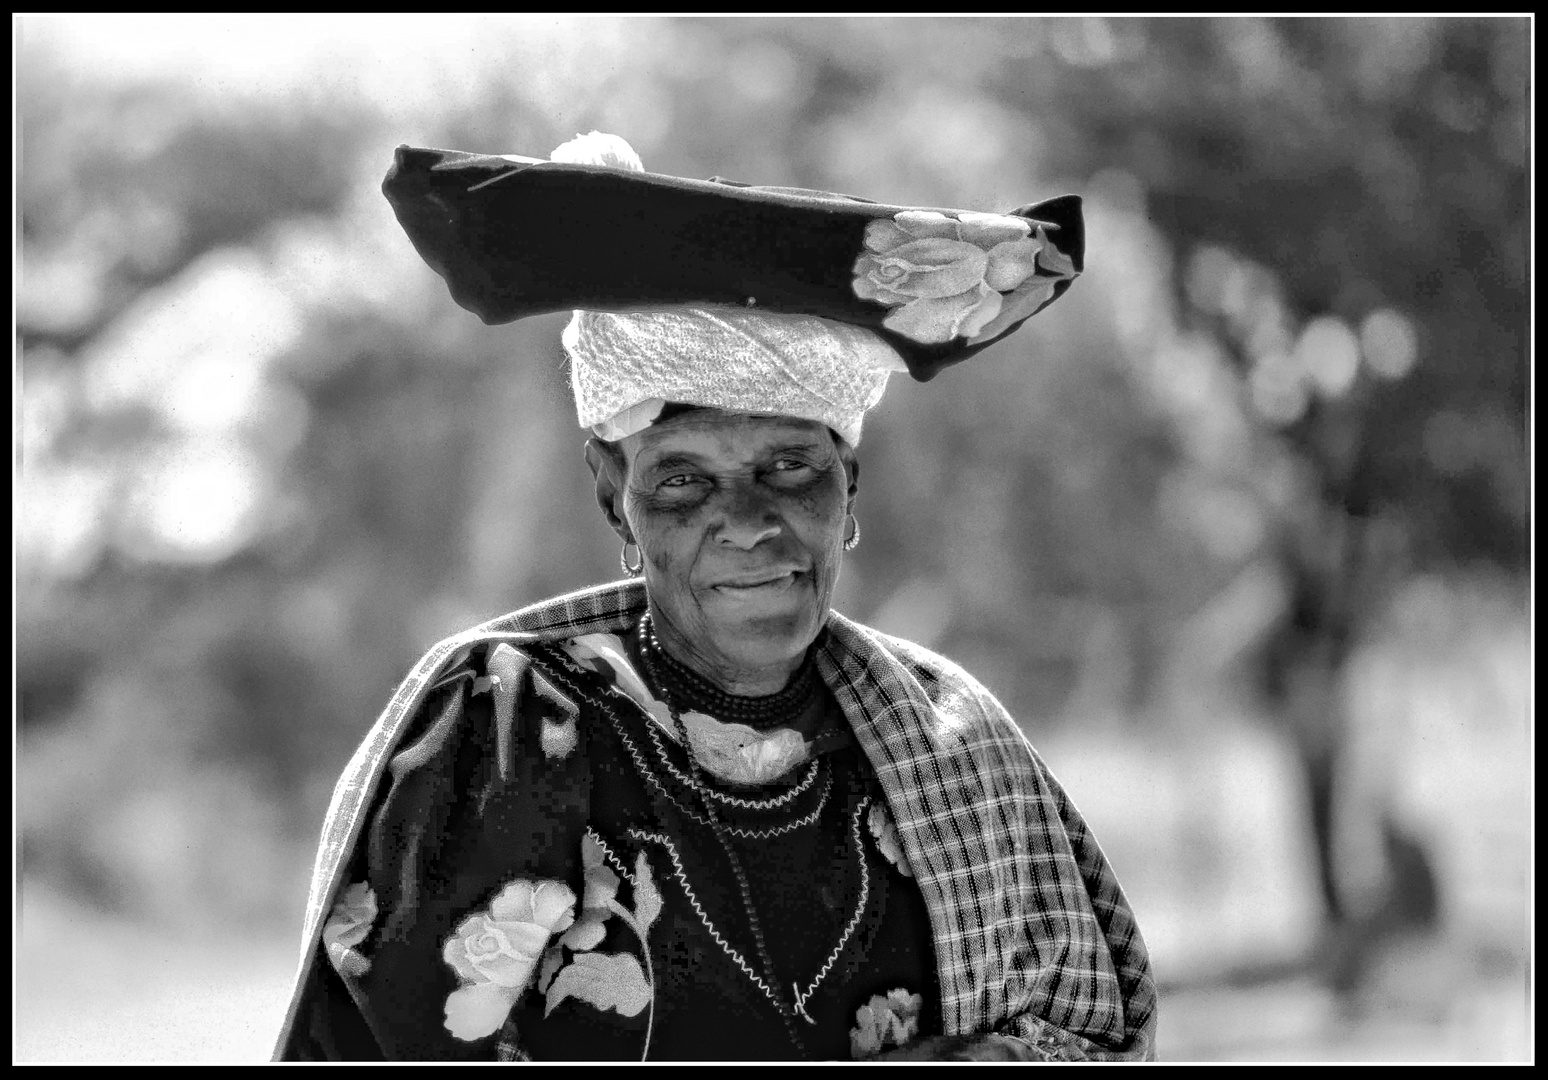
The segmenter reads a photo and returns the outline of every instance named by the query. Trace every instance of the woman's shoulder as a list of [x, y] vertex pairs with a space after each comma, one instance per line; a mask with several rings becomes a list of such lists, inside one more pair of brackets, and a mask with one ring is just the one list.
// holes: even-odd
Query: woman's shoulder
[[920, 644], [835, 614], [830, 624], [834, 639], [845, 649], [858, 655], [862, 660], [872, 662], [876, 659], [872, 651], [878, 647], [887, 658], [897, 663], [933, 697], [941, 689], [966, 689], [987, 694], [987, 688], [961, 665], [941, 654]]
[[535, 746], [550, 754], [567, 747], [576, 707], [571, 695], [544, 674], [536, 659], [544, 652], [586, 633], [603, 633], [628, 623], [644, 605], [644, 593], [637, 583], [625, 582], [588, 588], [531, 605], [448, 636], [423, 653], [395, 689], [344, 770], [335, 789], [330, 817], [352, 823], [374, 796], [382, 779], [392, 768], [458, 758], [461, 746], [478, 745], [501, 761]]
[[977, 681], [965, 668], [943, 655], [913, 641], [872, 629], [871, 632], [889, 653], [909, 670], [910, 674], [930, 684], [953, 682], [977, 685]]
[[960, 664], [926, 646], [840, 617], [830, 624], [840, 648], [861, 662], [870, 677], [886, 682], [897, 680], [916, 685], [937, 712], [959, 724], [975, 723], [998, 732], [1019, 731], [1019, 727], [988, 687]]
[[615, 634], [632, 625], [646, 605], [643, 585], [635, 579], [593, 586], [552, 597], [476, 624], [439, 640], [422, 654], [398, 686], [380, 721], [390, 721], [394, 715], [416, 710], [428, 696], [459, 681], [497, 673], [484, 670], [487, 664], [528, 663], [534, 650], [592, 634]]
[[529, 634], [540, 640], [551, 641], [597, 632], [615, 632], [631, 624], [645, 608], [646, 596], [643, 582], [637, 578], [587, 587], [542, 600], [479, 624], [453, 637], [479, 635]]

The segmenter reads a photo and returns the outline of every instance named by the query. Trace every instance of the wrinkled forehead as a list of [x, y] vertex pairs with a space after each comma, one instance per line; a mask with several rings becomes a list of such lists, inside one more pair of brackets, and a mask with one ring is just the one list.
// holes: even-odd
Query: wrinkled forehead
[[618, 442], [627, 462], [643, 461], [648, 464], [669, 455], [689, 455], [730, 464], [758, 457], [769, 452], [796, 446], [830, 449], [837, 445], [838, 437], [825, 425], [817, 421], [781, 415], [725, 411], [710, 407], [693, 407], [679, 410]]

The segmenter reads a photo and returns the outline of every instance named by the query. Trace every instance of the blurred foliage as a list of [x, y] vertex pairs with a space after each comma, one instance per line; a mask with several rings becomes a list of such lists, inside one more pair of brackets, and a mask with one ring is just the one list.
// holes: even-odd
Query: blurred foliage
[[479, 22], [459, 46], [351, 83], [346, 63], [259, 93], [176, 72], [128, 75], [81, 61], [62, 30], [23, 20], [18, 64], [21, 416], [17, 649], [24, 865], [112, 903], [182, 917], [218, 897], [249, 915], [294, 918], [309, 850], [333, 780], [401, 673], [435, 638], [533, 600], [616, 576], [616, 547], [592, 501], [557, 340], [562, 314], [491, 329], [459, 310], [403, 238], [376, 188], [397, 142], [536, 155], [591, 127], [625, 135], [653, 171], [815, 187], [894, 202], [1004, 210], [1067, 189], [1086, 194], [1091, 250], [1084, 282], [1014, 338], [924, 388], [896, 380], [861, 445], [864, 543], [846, 566], [839, 607], [951, 655], [989, 684], [1034, 735], [1065, 724], [1181, 723], [1208, 691], [1276, 702], [1285, 658], [1371, 634], [1402, 582], [1418, 571], [1520, 580], [1527, 566], [1528, 26], [1524, 19], [1133, 20], [595, 19]]

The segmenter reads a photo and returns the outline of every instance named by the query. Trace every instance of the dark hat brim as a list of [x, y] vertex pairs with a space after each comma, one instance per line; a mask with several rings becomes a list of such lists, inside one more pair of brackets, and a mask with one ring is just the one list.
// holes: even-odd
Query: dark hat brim
[[[1026, 319], [1010, 324], [992, 339], [971, 344], [961, 337], [939, 344], [921, 344], [882, 325], [891, 308], [856, 296], [853, 270], [870, 222], [925, 208], [886, 205], [831, 193], [736, 184], [717, 178], [705, 181], [612, 168], [401, 146], [382, 189], [419, 254], [446, 281], [454, 301], [492, 325], [570, 308], [623, 312], [676, 305], [729, 305], [828, 318], [874, 330], [898, 351], [915, 379], [924, 381], [1009, 334]], [[1010, 212], [1045, 228], [1047, 237], [1080, 271], [1083, 267], [1084, 231], [1080, 197], [1067, 195]], [[1039, 311], [1068, 288], [1069, 278], [1060, 276]]]

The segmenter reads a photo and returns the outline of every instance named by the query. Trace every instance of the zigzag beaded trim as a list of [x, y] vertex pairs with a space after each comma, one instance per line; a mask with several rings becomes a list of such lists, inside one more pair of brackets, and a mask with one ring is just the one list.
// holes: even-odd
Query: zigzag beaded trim
[[[855, 911], [843, 930], [837, 943], [803, 993], [799, 984], [792, 984], [794, 1011], [810, 1023], [815, 1023], [804, 1008], [834, 966], [862, 920], [869, 898], [870, 882], [860, 829], [861, 817], [871, 801], [867, 795], [857, 806], [851, 821], [851, 835], [861, 875], [861, 888]], [[683, 889], [690, 905], [711, 937], [740, 971], [782, 1012], [787, 1008], [774, 991], [717, 929], [689, 883], [679, 855], [671, 839], [663, 835], [648, 833], [636, 828], [630, 828], [627, 833], [636, 841], [657, 843], [665, 848], [673, 866], [674, 875]]]
[[633, 887], [636, 883], [633, 873], [625, 866], [623, 862], [613, 851], [592, 826], [588, 825], [585, 831], [585, 835], [593, 840], [601, 849], [607, 861], [611, 863], [616, 872]]
[[[824, 786], [815, 808], [806, 815], [783, 824], [756, 828], [749, 828], [723, 823], [725, 831], [744, 839], [767, 839], [788, 833], [817, 821], [832, 791], [833, 775], [830, 769], [826, 774]], [[683, 814], [701, 826], [713, 828], [710, 819], [685, 805], [664, 785], [620, 724], [615, 723], [615, 729], [641, 774]]]
[[861, 818], [872, 799], [867, 795], [858, 804], [851, 821], [851, 833], [855, 854], [861, 872], [861, 890], [856, 909], [846, 926], [837, 944], [815, 976], [804, 994], [793, 984], [792, 989], [796, 990], [795, 1005], [797, 1012], [810, 1022], [815, 1023], [805, 1011], [805, 1004], [815, 993], [820, 984], [830, 971], [862, 920], [868, 899], [870, 886], [869, 874], [860, 827]]

